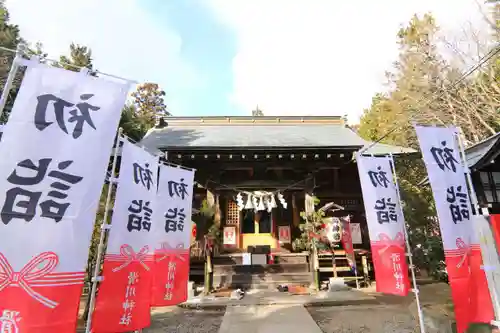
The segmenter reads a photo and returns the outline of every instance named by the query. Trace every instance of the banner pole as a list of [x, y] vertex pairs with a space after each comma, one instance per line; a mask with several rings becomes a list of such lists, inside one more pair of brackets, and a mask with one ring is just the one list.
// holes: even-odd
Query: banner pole
[[86, 333], [90, 333], [91, 331], [92, 317], [94, 310], [96, 299], [96, 294], [100, 271], [100, 265], [104, 251], [104, 241], [106, 233], [110, 226], [107, 222], [109, 214], [111, 201], [111, 197], [117, 163], [118, 152], [122, 135], [123, 129], [119, 128], [116, 139], [114, 148], [111, 172], [107, 194], [103, 222], [102, 221], [100, 236], [93, 277], [92, 280], [92, 287], [90, 297], [89, 311], [86, 326]]
[[20, 65], [20, 60], [22, 59], [24, 52], [26, 46], [22, 43], [18, 43], [16, 50], [16, 53], [14, 58], [7, 78], [0, 98], [0, 118], [2, 117], [5, 106], [14, 80]]
[[[470, 192], [471, 200], [477, 215], [481, 215], [482, 211], [479, 206], [478, 202], [477, 195], [473, 186], [472, 178], [470, 169], [467, 163], [465, 152], [464, 144], [462, 138], [463, 133], [461, 128], [457, 128], [457, 133], [456, 133], [461, 155], [462, 163], [466, 174], [466, 178]], [[484, 271], [487, 281], [489, 291], [494, 310], [495, 316], [495, 326], [498, 326], [500, 318], [500, 312], [499, 295], [497, 295], [495, 286], [495, 282], [492, 278], [491, 274], [488, 274], [486, 270]], [[484, 249], [481, 245], [481, 250], [483, 258], [483, 267], [484, 265], [484, 261], [488, 257], [487, 253], [484, 253]], [[494, 255], [498, 255], [495, 250]], [[471, 228], [472, 231], [476, 228]]]
[[[410, 268], [411, 275], [412, 279], [413, 289], [415, 296], [416, 303], [419, 320], [420, 332], [425, 333], [424, 318], [423, 313], [420, 302], [419, 294], [419, 290], [416, 281], [415, 269], [414, 268], [411, 249], [407, 230], [406, 226], [406, 222], [404, 222], [404, 231], [405, 241]], [[401, 195], [400, 194], [398, 177], [397, 177], [395, 165], [392, 153], [389, 154], [392, 171], [399, 203], [402, 211], [402, 205]], [[404, 218], [404, 213], [402, 212], [403, 216]]]

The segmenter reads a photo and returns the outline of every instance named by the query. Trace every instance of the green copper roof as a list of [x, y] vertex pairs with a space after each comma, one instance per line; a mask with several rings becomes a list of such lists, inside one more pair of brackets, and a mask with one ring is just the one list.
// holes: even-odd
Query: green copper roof
[[[346, 149], [357, 150], [370, 144], [357, 135], [354, 131], [345, 125], [340, 117], [233, 117], [229, 118], [219, 117], [199, 118], [182, 117], [164, 118], [169, 124], [164, 128], [156, 128], [149, 131], [140, 144], [151, 150], [186, 149], [225, 149], [238, 148], [259, 149], [270, 148], [279, 149], [296, 148], [300, 149], [319, 148]], [[387, 154], [414, 153], [412, 149], [381, 144], [377, 144], [367, 151], [368, 154]]]

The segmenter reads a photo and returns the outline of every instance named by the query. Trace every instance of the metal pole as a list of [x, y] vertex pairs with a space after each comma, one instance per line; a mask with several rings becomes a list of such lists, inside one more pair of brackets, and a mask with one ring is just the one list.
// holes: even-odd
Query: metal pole
[[86, 327], [86, 333], [90, 333], [92, 321], [92, 317], [94, 310], [96, 299], [96, 295], [99, 273], [100, 275], [100, 265], [104, 251], [104, 241], [106, 234], [106, 230], [109, 230], [107, 222], [109, 214], [111, 201], [111, 197], [114, 180], [115, 173], [117, 162], [117, 157], [121, 139], [123, 130], [119, 128], [116, 139], [112, 162], [111, 175], [109, 179], [109, 184], [108, 188], [104, 214], [101, 230], [96, 260], [92, 282], [92, 287], [90, 295], [90, 299], [89, 310]]
[[[465, 170], [467, 183], [470, 191], [470, 195], [472, 203], [476, 211], [476, 215], [480, 215], [480, 210], [477, 197], [472, 181], [470, 169], [467, 163], [464, 146], [462, 139], [462, 132], [461, 128], [457, 128], [457, 138], [459, 145], [463, 166]], [[497, 295], [495, 287], [495, 282], [491, 275], [485, 270], [485, 275], [487, 279], [487, 283], [494, 309], [496, 319], [495, 322], [497, 323], [500, 318], [500, 314], [499, 295]], [[483, 260], [488, 257], [487, 253], [484, 253], [484, 249], [481, 245], [481, 249]], [[472, 230], [474, 229], [472, 225]], [[497, 255], [497, 253], [494, 254]]]
[[25, 48], [25, 44], [19, 43], [16, 49], [16, 53], [11, 66], [7, 79], [0, 98], [0, 119], [2, 115], [11, 89], [12, 89], [12, 85], [20, 65], [20, 61], [23, 56]]
[[[409, 240], [408, 234], [405, 220], [403, 227], [404, 230], [405, 240], [410, 268], [411, 275], [412, 279], [413, 289], [415, 296], [416, 303], [419, 320], [420, 332], [425, 333], [425, 329], [424, 318], [420, 302], [418, 286], [417, 287], [415, 272]], [[389, 156], [394, 180], [401, 211], [402, 211], [402, 202], [399, 188], [399, 184], [394, 161], [392, 153], [390, 153]], [[402, 213], [404, 217], [404, 213], [402, 212]]]

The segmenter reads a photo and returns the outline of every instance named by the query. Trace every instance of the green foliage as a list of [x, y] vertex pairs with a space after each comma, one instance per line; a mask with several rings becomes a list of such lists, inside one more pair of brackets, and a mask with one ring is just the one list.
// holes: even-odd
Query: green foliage
[[213, 239], [216, 244], [222, 244], [222, 232], [220, 226], [215, 221], [215, 206], [210, 206], [206, 198], [202, 202], [199, 212], [191, 217], [196, 224], [199, 235], [206, 235]]
[[[389, 91], [374, 95], [371, 106], [363, 113], [357, 133], [367, 140], [375, 141], [384, 136], [383, 143], [410, 147], [418, 149], [418, 144], [411, 122], [427, 124], [454, 125], [461, 127], [468, 143], [479, 141], [500, 130], [500, 82], [498, 57], [484, 67], [481, 74], [472, 75], [454, 89], [446, 88], [461, 76], [461, 68], [454, 67], [438, 52], [437, 39], [438, 27], [432, 15], [427, 14], [421, 17], [414, 15], [407, 25], [398, 30], [399, 57], [392, 70], [387, 73]], [[417, 268], [426, 269], [433, 277], [443, 279], [444, 257], [432, 194], [429, 187], [423, 187], [418, 185], [426, 176], [426, 170], [421, 160], [397, 159], [396, 166], [404, 207], [405, 216], [409, 231], [409, 238]], [[426, 103], [431, 97], [433, 103]]]
[[91, 72], [93, 68], [92, 60], [93, 62], [91, 49], [86, 46], [81, 45], [72, 43], [70, 46], [70, 52], [69, 56], [62, 55], [59, 60], [59, 64], [54, 64], [55, 67], [61, 67], [67, 70], [74, 71], [79, 71], [81, 66], [82, 67], [88, 68]]
[[157, 116], [169, 116], [170, 114], [167, 109], [164, 99], [165, 95], [166, 95], [164, 91], [160, 89], [159, 85], [154, 83], [145, 83], [138, 86], [136, 90], [132, 95], [134, 105], [136, 109], [137, 119], [141, 127], [149, 129], [155, 126]]
[[[313, 244], [318, 250], [329, 249], [329, 242], [321, 238], [321, 233], [324, 225], [323, 219], [325, 216], [325, 212], [321, 210], [315, 211], [312, 213], [308, 214], [304, 211], [300, 213], [302, 220], [299, 226], [300, 232], [300, 237], [293, 239], [292, 246], [295, 251], [311, 251]], [[313, 197], [315, 207], [319, 203], [319, 199], [317, 197]], [[315, 235], [318, 237], [311, 237], [311, 235]]]
[[493, 331], [493, 329], [491, 325], [490, 324], [482, 323], [471, 323], [467, 329], [465, 333], [492, 333]]
[[[18, 26], [10, 23], [8, 11], [3, 0], [0, 3], [0, 46], [11, 49], [16, 49], [18, 44], [23, 41], [20, 35]], [[0, 50], [0, 91], [3, 91], [15, 54], [11, 52]], [[11, 90], [9, 94], [3, 114], [0, 117], [0, 124], [5, 123], [8, 118], [8, 114], [9, 114], [22, 79], [22, 71], [19, 71], [19, 73], [14, 80]]]
[[141, 140], [150, 128], [150, 127], [140, 120], [140, 116], [137, 111], [137, 108], [132, 104], [126, 104], [122, 110], [119, 126], [123, 129], [124, 134], [132, 139], [137, 142]]

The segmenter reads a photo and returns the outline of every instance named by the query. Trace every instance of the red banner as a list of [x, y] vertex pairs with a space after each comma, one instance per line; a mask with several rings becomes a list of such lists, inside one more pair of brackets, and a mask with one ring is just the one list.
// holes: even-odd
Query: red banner
[[137, 253], [128, 245], [124, 245], [122, 254], [118, 255], [106, 255], [103, 268], [103, 273], [104, 279], [101, 283], [98, 292], [96, 306], [92, 320], [92, 333], [104, 333], [129, 332], [150, 326], [150, 290], [152, 275], [151, 270], [152, 264], [152, 256], [147, 254], [148, 248], [146, 247]]
[[349, 265], [354, 272], [357, 273], [356, 270], [356, 266], [355, 255], [352, 240], [352, 235], [351, 233], [349, 217], [348, 217], [342, 220], [342, 235], [341, 242], [344, 249], [346, 253], [346, 255]]
[[155, 252], [155, 264], [153, 281], [152, 285], [151, 302], [152, 306], [166, 306], [175, 305], [186, 301], [188, 295], [187, 290], [187, 286], [189, 278], [189, 271], [190, 267], [189, 262], [189, 250], [184, 250], [181, 245], [176, 248], [170, 247], [167, 243], [163, 243], [161, 249]]
[[447, 268], [449, 282], [451, 290], [458, 332], [465, 332], [469, 324], [474, 322], [479, 323], [490, 323], [494, 318], [494, 314], [491, 299], [485, 274], [482, 268], [483, 266], [481, 251], [478, 245], [472, 245], [469, 249], [461, 239], [457, 239], [457, 246], [458, 250], [454, 250], [445, 251], [445, 257]]
[[53, 271], [59, 260], [56, 254], [52, 252], [44, 252], [30, 260], [24, 267], [17, 271], [13, 268], [5, 256], [0, 252], [0, 289], [2, 300], [2, 308], [0, 308], [0, 332], [35, 332], [40, 333], [76, 331], [75, 312], [79, 305], [79, 301], [82, 290], [85, 272], [54, 273]]
[[408, 267], [407, 265], [405, 253], [405, 243], [403, 233], [398, 233], [394, 239], [390, 239], [390, 237], [382, 234], [379, 240], [371, 242], [372, 258], [375, 269], [376, 287], [377, 292], [388, 293], [403, 296], [407, 296], [409, 289]]
[[494, 312], [491, 298], [485, 273], [483, 269], [483, 261], [480, 245], [472, 245], [469, 254], [469, 265], [471, 277], [470, 299], [471, 303], [471, 308], [473, 315], [470, 322], [490, 323], [494, 318]]
[[497, 253], [500, 248], [500, 214], [493, 214], [491, 215], [490, 216], [490, 220], [491, 226], [493, 233], [496, 245]]
[[483, 264], [479, 243], [476, 237], [481, 221], [475, 219], [485, 217], [472, 214], [471, 201], [468, 190], [468, 184], [464, 175], [467, 171], [463, 166], [458, 140], [459, 136], [458, 129], [453, 127], [435, 127], [415, 126], [422, 153], [436, 205], [436, 210], [439, 221], [449, 282], [451, 290], [458, 333], [464, 333], [471, 322], [491, 322], [493, 312], [485, 273], [482, 268]]
[[129, 89], [129, 83], [120, 83], [41, 64], [33, 60], [26, 65], [21, 86], [10, 114], [8, 123], [4, 125], [0, 153], [0, 333], [75, 333], [77, 324], [78, 312], [88, 256], [90, 240], [111, 150], [121, 112]]
[[409, 288], [408, 265], [406, 259], [406, 252], [404, 234], [405, 222], [399, 199], [398, 191], [394, 182], [392, 168], [393, 162], [391, 157], [371, 157], [356, 155], [362, 190], [368, 227], [370, 235], [373, 262], [374, 266], [377, 291], [402, 296], [407, 296]]

